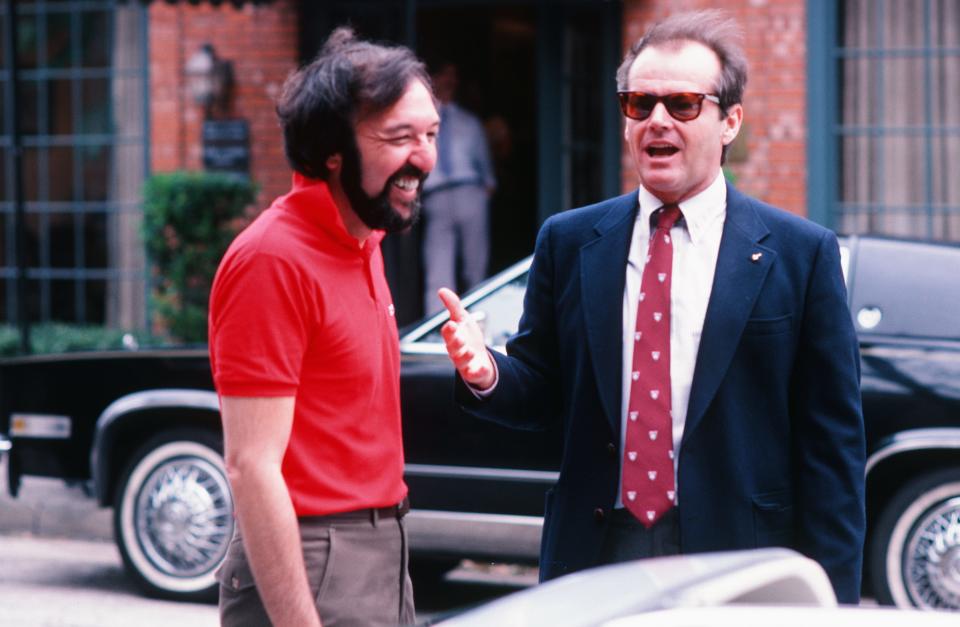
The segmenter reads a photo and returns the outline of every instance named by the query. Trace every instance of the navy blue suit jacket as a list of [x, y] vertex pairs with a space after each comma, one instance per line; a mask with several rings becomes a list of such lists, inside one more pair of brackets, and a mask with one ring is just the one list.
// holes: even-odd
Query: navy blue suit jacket
[[[836, 236], [827, 229], [743, 195], [728, 185], [727, 209], [713, 286], [702, 334], [678, 461], [678, 494], [682, 553], [774, 546], [791, 547], [818, 561], [826, 570], [842, 603], [858, 601], [864, 532], [864, 436], [860, 397], [858, 345], [847, 305]], [[562, 420], [564, 446], [558, 483], [547, 494], [541, 553], [541, 578], [546, 579], [596, 565], [606, 523], [597, 510], [609, 511], [614, 506], [621, 457], [622, 305], [627, 258], [638, 207], [636, 192], [549, 218], [538, 235], [518, 333], [507, 343], [508, 356], [496, 354], [500, 382], [489, 397], [480, 401], [457, 379], [457, 399], [468, 412], [509, 426], [534, 429]]]

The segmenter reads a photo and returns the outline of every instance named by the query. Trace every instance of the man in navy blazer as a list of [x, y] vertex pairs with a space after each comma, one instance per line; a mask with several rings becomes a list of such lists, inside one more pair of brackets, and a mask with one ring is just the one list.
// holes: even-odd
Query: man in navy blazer
[[[743, 195], [725, 181], [720, 169], [728, 146], [740, 130], [746, 67], [735, 24], [719, 11], [676, 15], [653, 27], [627, 54], [617, 76], [627, 142], [642, 185], [637, 192], [550, 217], [539, 232], [518, 333], [507, 344], [508, 357], [486, 350], [480, 329], [450, 290], [439, 291], [452, 317], [442, 331], [458, 373], [457, 398], [473, 414], [514, 427], [536, 429], [561, 420], [565, 438], [559, 480], [548, 493], [541, 551], [541, 578], [546, 579], [599, 564], [660, 555], [779, 546], [791, 547], [818, 561], [826, 569], [841, 603], [858, 602], [864, 533], [864, 438], [859, 387], [859, 354], [846, 300], [837, 239], [830, 230]], [[644, 384], [631, 369], [635, 319], [648, 282], [643, 270], [662, 206], [678, 205], [682, 217], [665, 238], [673, 241], [669, 295], [670, 415], [674, 476], [665, 513], [652, 524], [623, 506], [637, 494], [624, 488], [624, 465], [637, 462], [636, 451], [625, 451], [631, 387]]]

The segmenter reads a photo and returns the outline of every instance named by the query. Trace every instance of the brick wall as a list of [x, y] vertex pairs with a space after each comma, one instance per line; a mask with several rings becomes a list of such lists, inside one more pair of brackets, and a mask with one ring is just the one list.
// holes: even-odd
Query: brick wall
[[183, 69], [187, 59], [206, 43], [212, 44], [219, 58], [232, 61], [235, 81], [233, 102], [227, 116], [247, 119], [250, 125], [251, 141], [251, 177], [261, 186], [257, 204], [260, 209], [289, 188], [290, 170], [283, 155], [282, 137], [274, 112], [274, 101], [285, 78], [298, 65], [296, 0], [276, 0], [268, 5], [237, 8], [227, 2], [215, 7], [208, 3], [196, 5], [153, 2], [149, 8], [150, 65], [151, 167], [154, 173], [182, 169], [198, 170], [202, 168], [200, 135], [203, 112], [193, 101], [186, 84]]
[[[276, 0], [270, 5], [235, 8], [227, 2], [219, 6], [157, 3], [150, 5], [151, 151], [153, 171], [200, 168], [200, 141], [201, 109], [192, 102], [184, 80], [183, 67], [187, 59], [204, 43], [212, 43], [220, 57], [233, 61], [236, 82], [233, 115], [247, 119], [251, 125], [251, 176], [262, 186], [257, 204], [262, 207], [289, 187], [290, 171], [282, 153], [282, 141], [273, 110], [273, 101], [286, 75], [297, 65], [297, 0]], [[718, 7], [726, 9], [738, 19], [746, 34], [745, 44], [750, 71], [745, 100], [745, 121], [730, 166], [741, 190], [793, 212], [806, 216], [805, 169], [805, 104], [806, 90], [804, 5], [794, 0], [624, 0], [624, 46], [629, 46], [654, 21], [674, 11]], [[637, 185], [634, 165], [624, 147], [622, 159], [623, 189], [631, 189]]]
[[[625, 0], [623, 20], [625, 49], [642, 35], [647, 26], [673, 12], [706, 8], [721, 8], [727, 10], [738, 20], [746, 35], [744, 43], [749, 65], [749, 78], [744, 100], [744, 122], [730, 166], [737, 178], [737, 185], [740, 190], [794, 213], [806, 216], [806, 126], [805, 109], [806, 87], [805, 47], [806, 29], [804, 4], [795, 0]], [[632, 189], [638, 184], [632, 160], [624, 147], [622, 166], [624, 190]]]

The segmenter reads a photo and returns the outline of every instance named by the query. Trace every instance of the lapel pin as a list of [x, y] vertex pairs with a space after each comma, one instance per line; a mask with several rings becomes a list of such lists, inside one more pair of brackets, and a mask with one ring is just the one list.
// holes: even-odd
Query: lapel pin
[[762, 252], [754, 252], [751, 256], [750, 258], [752, 262], [756, 263], [760, 260], [762, 256]]

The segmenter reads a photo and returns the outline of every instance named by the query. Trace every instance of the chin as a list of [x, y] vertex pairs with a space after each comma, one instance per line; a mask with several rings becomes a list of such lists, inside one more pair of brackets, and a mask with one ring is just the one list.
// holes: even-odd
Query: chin
[[659, 198], [666, 196], [672, 196], [679, 192], [680, 188], [677, 180], [673, 177], [666, 178], [654, 175], [654, 176], [641, 177], [641, 181], [646, 189]]

